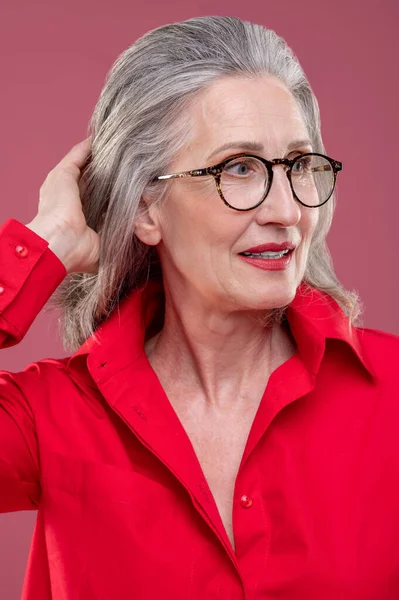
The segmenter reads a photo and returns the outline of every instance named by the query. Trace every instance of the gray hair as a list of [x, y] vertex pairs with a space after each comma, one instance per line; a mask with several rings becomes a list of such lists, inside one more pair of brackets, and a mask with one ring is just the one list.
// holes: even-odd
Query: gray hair
[[[94, 110], [89, 127], [92, 137], [92, 153], [81, 179], [82, 204], [88, 225], [100, 234], [100, 253], [98, 274], [69, 273], [50, 299], [50, 306], [60, 309], [59, 324], [64, 349], [74, 351], [92, 334], [126, 295], [143, 284], [150, 277], [161, 277], [154, 249], [142, 243], [134, 233], [134, 221], [142, 206], [143, 193], [160, 201], [167, 195], [169, 183], [153, 181], [155, 176], [168, 171], [169, 165], [188, 139], [189, 126], [184, 110], [196, 95], [222, 76], [254, 77], [264, 74], [276, 77], [286, 86], [300, 107], [314, 151], [326, 154], [322, 140], [318, 102], [297, 59], [285, 41], [272, 30], [234, 17], [208, 16], [162, 26], [146, 33], [120, 55], [111, 69]], [[353, 325], [361, 313], [361, 304], [356, 292], [346, 290], [337, 279], [326, 242], [326, 236], [330, 228], [336, 200], [334, 194], [328, 203], [320, 208], [320, 218], [310, 246], [304, 281], [325, 292], [339, 304]], [[276, 320], [280, 319], [284, 309], [274, 308]]]

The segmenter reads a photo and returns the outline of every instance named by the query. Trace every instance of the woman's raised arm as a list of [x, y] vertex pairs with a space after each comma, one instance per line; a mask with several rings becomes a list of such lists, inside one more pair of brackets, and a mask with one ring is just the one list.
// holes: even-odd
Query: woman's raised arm
[[[81, 170], [90, 151], [90, 138], [75, 146], [49, 174], [41, 188], [38, 215], [26, 226], [14, 219], [8, 219], [0, 228], [0, 349], [16, 345], [22, 340], [35, 318], [68, 273], [76, 272], [96, 272], [98, 267], [99, 235], [87, 226], [80, 199], [79, 182]], [[33, 404], [45, 386], [39, 368], [28, 368], [18, 374], [0, 370], [0, 512], [32, 509], [37, 508], [40, 497], [40, 473], [38, 445]]]

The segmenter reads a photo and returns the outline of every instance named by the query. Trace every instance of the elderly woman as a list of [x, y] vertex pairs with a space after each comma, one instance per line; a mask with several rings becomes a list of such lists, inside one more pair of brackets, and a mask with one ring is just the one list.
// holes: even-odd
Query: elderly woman
[[39, 360], [18, 373], [0, 372], [0, 510], [39, 509], [25, 585], [26, 600], [161, 600], [310, 600], [393, 600], [399, 597], [399, 524], [398, 377], [399, 337], [358, 326], [358, 295], [344, 289], [335, 276], [325, 241], [333, 213], [336, 178], [343, 164], [326, 154], [321, 138], [318, 104], [300, 65], [284, 41], [271, 30], [231, 17], [204, 17], [164, 26], [147, 33], [120, 56], [109, 75], [93, 115], [90, 138], [74, 147], [49, 175], [42, 187], [38, 214], [28, 226], [9, 218], [0, 230], [0, 332], [3, 349], [18, 343], [49, 298], [60, 309], [64, 346], [72, 352], [67, 358]]

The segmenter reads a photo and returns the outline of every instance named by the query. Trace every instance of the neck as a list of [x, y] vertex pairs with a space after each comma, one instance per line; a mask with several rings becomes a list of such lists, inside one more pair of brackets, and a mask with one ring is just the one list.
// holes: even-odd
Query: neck
[[146, 343], [146, 353], [151, 364], [167, 391], [177, 384], [184, 397], [200, 399], [200, 401], [220, 408], [234, 404], [241, 408], [249, 407], [259, 400], [259, 391], [263, 392], [272, 371], [293, 354], [294, 346], [289, 333], [279, 324], [265, 326], [267, 311], [261, 315], [243, 311], [224, 313], [217, 309], [186, 297], [177, 299], [169, 290], [165, 288], [165, 319], [162, 331]]

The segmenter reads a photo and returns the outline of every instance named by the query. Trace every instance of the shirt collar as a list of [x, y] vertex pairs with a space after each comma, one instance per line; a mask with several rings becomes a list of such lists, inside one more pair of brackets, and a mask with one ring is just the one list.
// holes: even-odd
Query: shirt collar
[[310, 371], [315, 375], [318, 371], [324, 352], [327, 340], [332, 339], [339, 340], [347, 344], [373, 381], [378, 378], [367, 353], [366, 347], [362, 340], [362, 329], [351, 325], [348, 318], [336, 301], [326, 293], [304, 282], [298, 287], [296, 295], [287, 310], [287, 319], [302, 359]]
[[[147, 328], [158, 328], [163, 324], [155, 322], [157, 316], [163, 312], [160, 308], [164, 301], [162, 283], [149, 281], [144, 287], [132, 292], [120, 302], [108, 318], [95, 330], [99, 340], [95, 341], [91, 336], [68, 360], [68, 367], [73, 368], [90, 356], [93, 364], [100, 365], [107, 363], [106, 378], [110, 377], [113, 373], [137, 359], [144, 352], [144, 341]], [[316, 375], [323, 358], [327, 339], [340, 340], [349, 346], [351, 350], [373, 380], [377, 378], [361, 338], [361, 330], [349, 324], [349, 320], [337, 302], [326, 293], [302, 282], [297, 289], [295, 297], [290, 304], [286, 312], [288, 322], [302, 360], [312, 375]]]

